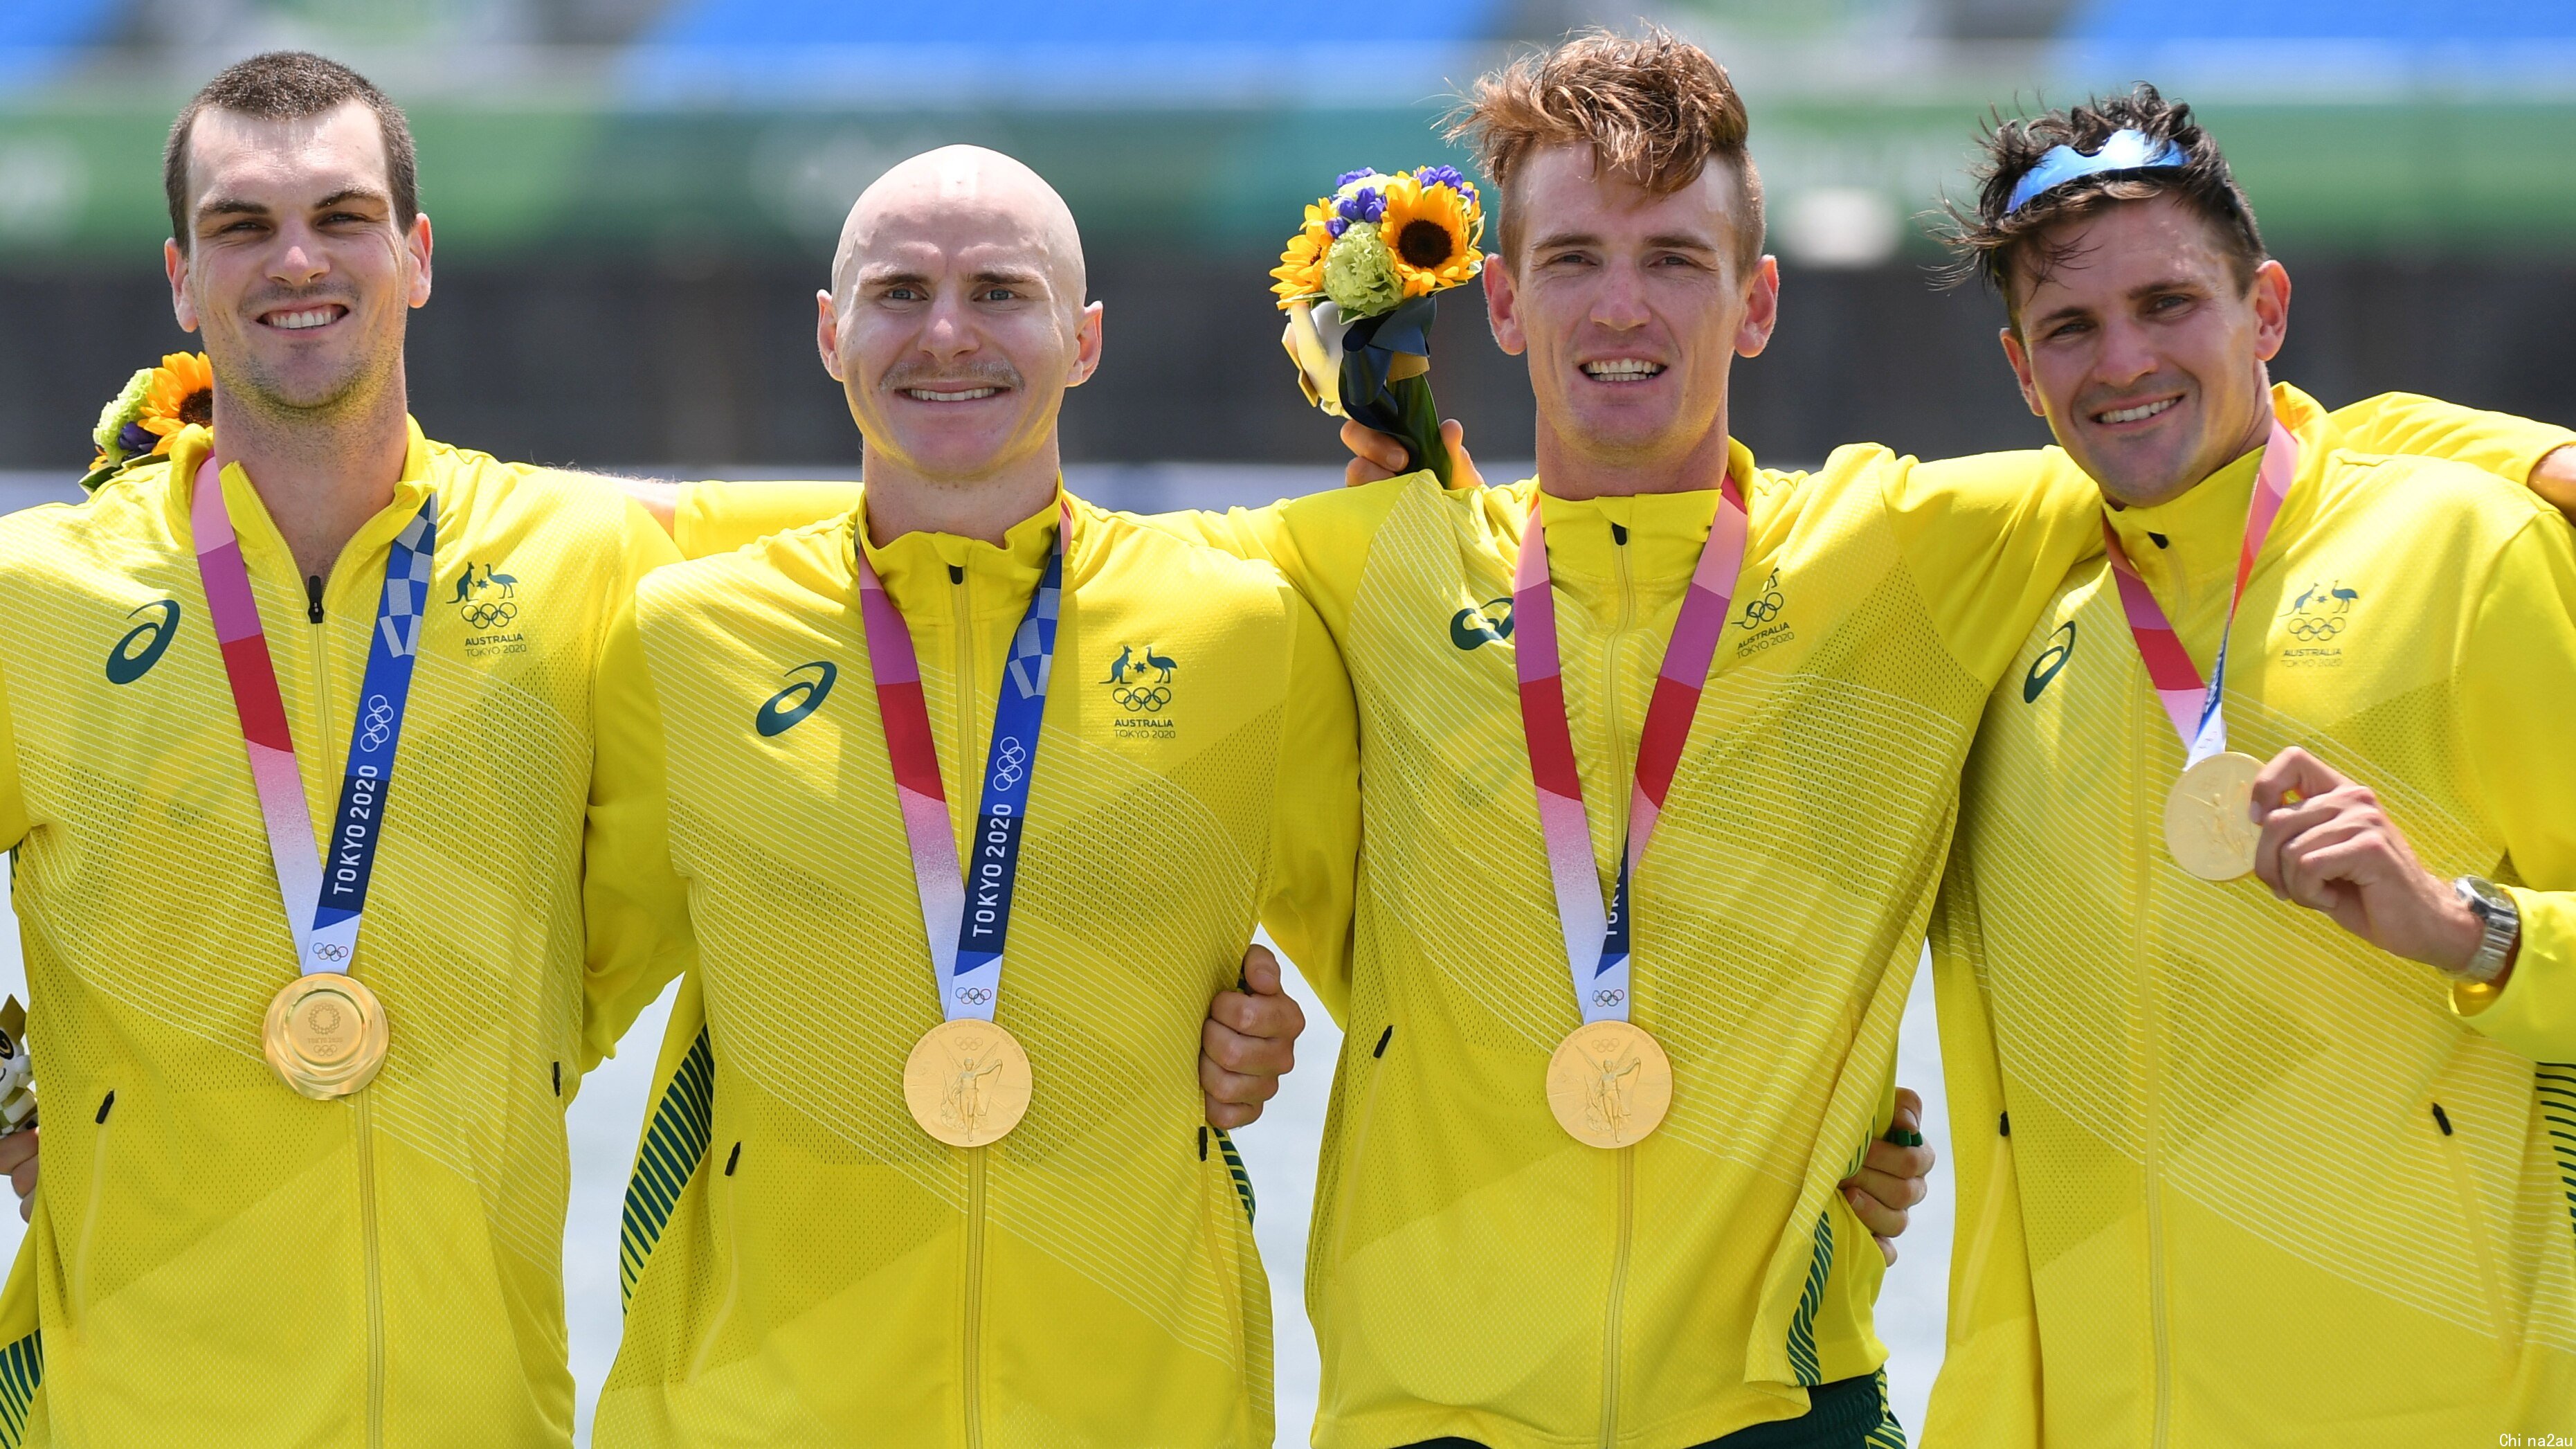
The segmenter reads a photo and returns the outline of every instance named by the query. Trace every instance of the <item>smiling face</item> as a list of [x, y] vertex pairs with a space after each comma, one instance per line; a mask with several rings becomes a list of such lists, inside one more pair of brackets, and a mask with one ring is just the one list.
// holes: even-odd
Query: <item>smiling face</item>
[[1024, 165], [980, 148], [950, 147], [903, 162], [863, 193], [845, 226], [832, 290], [818, 295], [818, 343], [827, 369], [841, 383], [866, 443], [871, 485], [895, 473], [933, 482], [961, 484], [1056, 469], [1056, 423], [1066, 389], [1087, 379], [1100, 356], [1101, 308], [1085, 302], [1079, 239], [1062, 200]]
[[2064, 256], [2034, 283], [2019, 266], [2013, 277], [2018, 325], [2001, 336], [2031, 411], [2045, 417], [2060, 444], [2116, 503], [2144, 506], [2169, 501], [2264, 442], [2271, 419], [2266, 366], [2286, 337], [2290, 282], [2278, 262], [2265, 261], [2244, 285], [2216, 227], [2170, 195], [2117, 203], [2053, 229], [2038, 239]]
[[407, 310], [429, 299], [431, 232], [425, 215], [406, 228], [395, 220], [384, 133], [373, 111], [356, 101], [315, 117], [275, 121], [212, 108], [197, 116], [189, 142], [189, 246], [165, 245], [165, 259], [179, 325], [201, 333], [216, 377], [218, 408], [249, 407], [272, 415], [363, 410], [388, 386], [399, 387]]
[[1770, 257], [1744, 268], [1733, 204], [1737, 191], [1723, 161], [1712, 161], [1692, 183], [1658, 196], [1622, 174], [1598, 175], [1589, 145], [1556, 146], [1530, 156], [1508, 202], [1522, 210], [1518, 255], [1486, 273], [1490, 315], [1497, 340], [1507, 352], [1526, 355], [1537, 405], [1542, 476], [1559, 496], [1665, 490], [1677, 479], [1712, 487], [1724, 464], [1726, 395], [1731, 361], [1763, 350], [1776, 318], [1778, 278]]

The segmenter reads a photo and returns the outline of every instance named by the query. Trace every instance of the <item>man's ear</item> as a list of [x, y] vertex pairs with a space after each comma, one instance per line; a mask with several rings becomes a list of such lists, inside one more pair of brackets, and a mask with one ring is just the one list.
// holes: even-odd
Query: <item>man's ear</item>
[[818, 310], [817, 338], [818, 352], [827, 373], [837, 381], [846, 382], [838, 356], [838, 327], [837, 308], [831, 291], [824, 289], [815, 293]]
[[199, 330], [200, 321], [189, 286], [187, 255], [181, 251], [175, 238], [165, 241], [165, 270], [168, 277], [176, 323], [185, 332], [193, 333]]
[[2258, 358], [2267, 363], [2275, 358], [2285, 343], [2292, 288], [2288, 273], [2279, 261], [2266, 259], [2255, 271], [2249, 297], [2257, 318], [2256, 351]]
[[1077, 354], [1067, 382], [1068, 387], [1079, 386], [1094, 374], [1101, 359], [1103, 342], [1104, 304], [1093, 300], [1079, 314], [1077, 325]]
[[1499, 348], [1508, 355], [1521, 355], [1526, 351], [1527, 341], [1516, 314], [1516, 285], [1508, 261], [1499, 254], [1489, 260], [1480, 273], [1486, 300], [1490, 330]]
[[426, 213], [418, 213], [405, 238], [405, 244], [411, 255], [413, 273], [407, 301], [411, 308], [420, 308], [429, 301], [432, 289], [432, 271], [433, 233], [430, 218]]
[[2030, 368], [2028, 357], [2016, 329], [2011, 325], [1999, 330], [1998, 336], [2027, 407], [2033, 415], [2045, 418], [2046, 414]]
[[1766, 254], [1757, 263], [1747, 297], [1747, 310], [1734, 340], [1734, 349], [1737, 355], [1746, 358], [1756, 357], [1766, 348], [1777, 323], [1780, 286], [1776, 258]]

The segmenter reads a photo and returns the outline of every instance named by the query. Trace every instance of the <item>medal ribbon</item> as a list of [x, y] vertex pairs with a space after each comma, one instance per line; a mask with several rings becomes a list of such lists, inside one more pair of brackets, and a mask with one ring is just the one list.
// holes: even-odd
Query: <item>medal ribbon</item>
[[859, 541], [855, 546], [863, 623], [897, 793], [913, 863], [928, 945], [939, 980], [944, 1018], [994, 1019], [1023, 829], [1058, 627], [1065, 554], [1072, 525], [1069, 502], [1060, 499], [1056, 539], [1048, 563], [1011, 644], [996, 710], [972, 851], [973, 875], [961, 875], [915, 650], [905, 623]]
[[1664, 653], [1640, 740], [1626, 833], [1611, 907], [1604, 909], [1566, 707], [1540, 498], [1535, 491], [1515, 570], [1513, 631], [1522, 717], [1532, 765], [1538, 808], [1575, 994], [1585, 1022], [1628, 1019], [1630, 960], [1629, 903], [1633, 870], [1649, 844], [1688, 735], [1728, 613], [1747, 545], [1750, 520], [1741, 490], [1730, 473], [1721, 484], [1721, 499]]
[[333, 828], [326, 867], [312, 831], [285, 709], [239, 543], [224, 506], [220, 473], [210, 456], [198, 471], [191, 511], [197, 559], [269, 839], [273, 865], [302, 974], [346, 972], [354, 955], [382, 828], [427, 602], [436, 530], [436, 497], [433, 492], [391, 545]]
[[2106, 517], [2103, 526], [2107, 552], [2129, 624], [2152, 683], [2187, 748], [2186, 769], [2228, 748], [2223, 702], [2229, 642], [2237, 609], [2258, 555], [2296, 477], [2300, 444], [2275, 416], [2257, 472], [2225, 626], [2211, 673], [2205, 685], [2172, 625], [2137, 570]]

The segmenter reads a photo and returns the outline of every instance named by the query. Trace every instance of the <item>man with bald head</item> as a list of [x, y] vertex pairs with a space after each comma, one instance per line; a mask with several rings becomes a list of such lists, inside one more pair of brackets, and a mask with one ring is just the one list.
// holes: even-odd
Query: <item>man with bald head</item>
[[[667, 963], [695, 956], [673, 1018], [624, 1222], [625, 1339], [595, 1420], [601, 1446], [774, 1443], [1263, 1445], [1271, 1441], [1269, 1314], [1247, 1180], [1225, 1134], [1203, 1119], [1199, 1065], [1211, 996], [1230, 992], [1257, 919], [1301, 961], [1344, 970], [1357, 832], [1355, 714], [1333, 642], [1276, 572], [1100, 510], [1061, 490], [1056, 429], [1064, 394], [1099, 364], [1102, 308], [1085, 300], [1080, 242], [1061, 199], [1023, 165], [988, 151], [953, 146], [899, 164], [858, 199], [818, 306], [818, 347], [865, 440], [858, 506], [734, 553], [660, 571], [610, 630], [599, 668], [604, 774], [632, 787], [596, 801], [590, 851], [612, 916], [655, 921], [659, 935], [596, 963], [594, 988], [613, 1004], [649, 1000]], [[1249, 963], [1250, 987], [1276, 993], [1275, 963]]]

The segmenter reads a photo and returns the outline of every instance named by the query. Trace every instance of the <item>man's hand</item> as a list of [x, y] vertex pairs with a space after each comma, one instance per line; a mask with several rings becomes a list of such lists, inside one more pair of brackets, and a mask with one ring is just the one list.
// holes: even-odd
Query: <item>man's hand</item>
[[2322, 911], [2346, 930], [2387, 952], [2447, 970], [2466, 968], [2482, 942], [2482, 924], [2445, 881], [2423, 867], [2372, 791], [2346, 778], [2301, 748], [2281, 752], [2260, 771], [2252, 787], [2251, 816], [2261, 828], [2254, 873], [2281, 899]]
[[1280, 967], [1271, 951], [1257, 945], [1248, 948], [1241, 967], [1241, 989], [1220, 992], [1212, 1001], [1204, 1028], [1200, 1074], [1208, 1123], [1221, 1128], [1236, 1128], [1256, 1120], [1278, 1088], [1280, 1078], [1294, 1067], [1294, 1044], [1306, 1024], [1301, 1007], [1282, 991]]
[[1935, 1163], [1935, 1154], [1920, 1135], [1921, 1101], [1916, 1092], [1899, 1087], [1891, 1127], [1886, 1137], [1870, 1142], [1861, 1169], [1839, 1184], [1856, 1215], [1872, 1234], [1887, 1264], [1892, 1266], [1899, 1257], [1894, 1241], [1908, 1226], [1908, 1209], [1928, 1196], [1928, 1175]]
[[2530, 474], [2527, 484], [2533, 491], [2572, 519], [2576, 521], [2576, 444], [2559, 447], [2543, 457]]
[[39, 1127], [31, 1127], [0, 1138], [0, 1171], [8, 1174], [10, 1185], [19, 1199], [19, 1211], [23, 1222], [31, 1219], [33, 1196], [38, 1180]]
[[[1373, 430], [1356, 421], [1345, 421], [1340, 433], [1341, 441], [1355, 456], [1346, 466], [1346, 486], [1360, 486], [1400, 476], [1409, 470], [1406, 444], [1392, 435]], [[1441, 423], [1440, 432], [1453, 460], [1452, 486], [1459, 488], [1482, 486], [1482, 477], [1463, 444], [1463, 425], [1452, 418]]]

